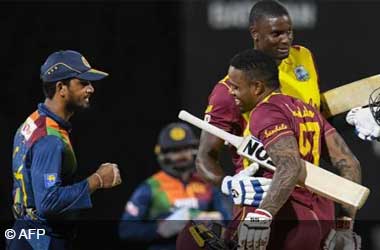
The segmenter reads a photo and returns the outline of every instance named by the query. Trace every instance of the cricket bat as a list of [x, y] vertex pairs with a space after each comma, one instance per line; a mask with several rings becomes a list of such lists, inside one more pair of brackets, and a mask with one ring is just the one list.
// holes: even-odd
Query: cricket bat
[[[366, 201], [370, 191], [368, 188], [339, 176], [304, 160], [305, 166], [299, 178], [298, 184], [317, 194], [330, 199], [338, 203], [355, 207], [356, 209], [360, 209]], [[242, 156], [260, 164], [260, 166], [265, 168], [271, 171], [275, 171], [275, 166], [264, 148], [263, 144], [256, 138], [252, 136], [241, 137], [231, 134], [204, 121], [183, 110], [177, 115], [181, 119], [224, 140], [237, 148], [237, 153]]]
[[369, 105], [368, 104], [370, 94], [376, 89], [380, 87], [380, 74], [362, 79], [327, 91], [321, 94], [321, 110], [324, 116], [327, 118], [346, 112], [356, 107]]

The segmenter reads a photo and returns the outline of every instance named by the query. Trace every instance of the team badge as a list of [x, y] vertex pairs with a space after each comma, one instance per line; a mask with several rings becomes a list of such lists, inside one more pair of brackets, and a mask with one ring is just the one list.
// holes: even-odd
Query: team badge
[[180, 127], [175, 127], [170, 130], [170, 138], [175, 141], [179, 141], [183, 140], [186, 136], [186, 133], [184, 129]]
[[294, 72], [298, 81], [306, 81], [310, 79], [310, 76], [307, 70], [306, 70], [304, 66], [300, 65], [301, 66], [297, 66], [294, 70]]
[[45, 188], [49, 188], [53, 186], [54, 186], [55, 182], [56, 184], [57, 178], [57, 173], [50, 173], [48, 174], [44, 174], [44, 176]]

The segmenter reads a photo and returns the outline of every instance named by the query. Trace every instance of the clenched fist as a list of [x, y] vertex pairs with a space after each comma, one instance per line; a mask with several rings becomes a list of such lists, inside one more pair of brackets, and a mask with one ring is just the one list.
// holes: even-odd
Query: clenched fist
[[89, 183], [90, 187], [90, 190], [93, 191], [99, 188], [104, 188], [106, 189], [111, 188], [118, 185], [122, 182], [117, 164], [109, 163], [103, 163], [95, 173], [88, 178]]

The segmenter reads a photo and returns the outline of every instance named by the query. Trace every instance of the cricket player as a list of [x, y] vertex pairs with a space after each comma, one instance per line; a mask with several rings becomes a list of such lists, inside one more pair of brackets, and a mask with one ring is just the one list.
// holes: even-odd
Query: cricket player
[[163, 128], [159, 134], [158, 141], [155, 151], [161, 170], [146, 180], [136, 189], [126, 205], [119, 228], [119, 234], [122, 239], [141, 241], [145, 243], [149, 243], [149, 249], [175, 249], [176, 236], [190, 219], [199, 220], [214, 220], [219, 222], [230, 219], [230, 214], [223, 201], [220, 191], [200, 179], [195, 172], [195, 168], [194, 159], [198, 144], [198, 140], [189, 126], [184, 123], [171, 123]]
[[[278, 1], [258, 1], [251, 9], [249, 20], [249, 29], [255, 49], [262, 51], [270, 56], [276, 61], [279, 70], [280, 88], [282, 92], [300, 99], [318, 109], [320, 105], [319, 80], [315, 64], [311, 53], [307, 48], [300, 46], [292, 46], [293, 36], [292, 22], [288, 12]], [[234, 99], [231, 95], [231, 84], [228, 74], [224, 79], [217, 83], [209, 97], [209, 103], [205, 113], [205, 120], [214, 125], [230, 133], [243, 136], [247, 123], [248, 114], [242, 115], [236, 104]], [[201, 136], [199, 149], [197, 157], [197, 169], [202, 176], [204, 178], [215, 185], [223, 188], [228, 179], [225, 178], [225, 174], [219, 163], [219, 155], [224, 144], [224, 141], [215, 136], [203, 131]], [[232, 157], [237, 173], [250, 163], [237, 155], [235, 150], [231, 146]], [[256, 200], [249, 204], [235, 202], [235, 205], [259, 205], [260, 200]]]
[[365, 140], [371, 141], [380, 139], [380, 113], [379, 111], [380, 89], [375, 89], [371, 94], [369, 98], [369, 107], [361, 108], [363, 107], [358, 107], [351, 110], [346, 116], [346, 121], [351, 125], [355, 126], [355, 131], [360, 139]]
[[[282, 92], [300, 99], [319, 109], [320, 105], [319, 82], [316, 66], [311, 53], [308, 49], [302, 46], [292, 45], [293, 39], [293, 31], [291, 18], [286, 8], [277, 1], [257, 1], [251, 9], [249, 19], [249, 29], [253, 42], [253, 47], [257, 50], [263, 51], [274, 59], [278, 67], [279, 72], [280, 88]], [[249, 192], [246, 190], [267, 190], [267, 185], [271, 185], [269, 179], [262, 179], [256, 182], [256, 186], [247, 187], [243, 190], [238, 190], [234, 185], [229, 185], [231, 177], [226, 176], [219, 162], [219, 156], [224, 145], [223, 140], [202, 130], [196, 162], [197, 169], [200, 175], [209, 182], [219, 187], [227, 195], [236, 194], [236, 190], [245, 197], [249, 196], [255, 198], [248, 201], [244, 199], [234, 199], [234, 212], [236, 216], [241, 214], [241, 210], [251, 206], [258, 207], [265, 195], [253, 192]], [[211, 124], [235, 135], [247, 135], [248, 130], [244, 131], [248, 121], [248, 114], [242, 114], [235, 102], [234, 98], [231, 94], [231, 85], [229, 75], [217, 83], [209, 96], [208, 105], [205, 111], [205, 120]], [[237, 173], [233, 179], [235, 183], [243, 181], [239, 173], [243, 168], [247, 169], [250, 163], [239, 156], [234, 148], [230, 147], [233, 162]], [[185, 242], [188, 237], [184, 236]]]
[[[41, 67], [41, 76], [45, 101], [39, 104], [37, 109], [21, 125], [14, 136], [13, 161], [12, 168], [14, 177], [13, 192], [14, 203], [13, 210], [16, 220], [13, 228], [16, 233], [14, 239], [7, 242], [7, 250], [26, 250], [71, 249], [71, 241], [74, 235], [74, 224], [76, 216], [80, 210], [92, 207], [91, 194], [98, 189], [107, 189], [120, 184], [121, 180], [117, 165], [112, 163], [103, 163], [95, 173], [82, 181], [74, 182], [74, 178], [77, 167], [76, 157], [69, 136], [72, 127], [69, 120], [75, 112], [89, 107], [94, 88], [91, 82], [105, 78], [109, 74], [93, 69], [83, 55], [75, 51], [67, 50], [52, 53]], [[31, 229], [44, 229], [44, 235], [28, 237], [20, 237], [21, 232]]]
[[360, 249], [360, 237], [353, 232], [353, 223], [356, 212], [352, 207], [342, 206], [337, 218], [337, 226], [333, 223], [335, 219], [333, 202], [317, 195], [302, 187], [296, 186], [302, 167], [302, 159], [318, 165], [323, 148], [327, 151], [327, 158], [343, 177], [358, 183], [361, 181], [361, 169], [360, 164], [341, 137], [319, 112], [315, 107], [291, 96], [281, 93], [278, 75], [278, 68], [272, 58], [257, 50], [252, 49], [240, 53], [233, 57], [231, 61], [228, 75], [232, 86], [231, 91], [237, 105], [242, 113], [251, 111], [248, 123], [249, 132], [260, 140], [276, 167], [275, 174], [264, 169], [258, 174], [273, 180], [266, 196], [257, 209], [250, 207], [241, 210], [240, 216], [233, 219], [245, 218], [238, 228], [239, 249], [274, 249], [306, 249], [337, 249]]

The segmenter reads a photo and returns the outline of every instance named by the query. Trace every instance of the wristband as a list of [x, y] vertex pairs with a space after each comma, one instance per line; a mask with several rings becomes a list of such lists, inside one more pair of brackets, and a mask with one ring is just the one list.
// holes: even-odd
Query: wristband
[[103, 188], [103, 182], [102, 178], [98, 173], [94, 173], [95, 177], [96, 175], [99, 180], [100, 184], [100, 188]]

